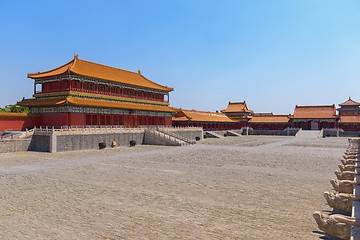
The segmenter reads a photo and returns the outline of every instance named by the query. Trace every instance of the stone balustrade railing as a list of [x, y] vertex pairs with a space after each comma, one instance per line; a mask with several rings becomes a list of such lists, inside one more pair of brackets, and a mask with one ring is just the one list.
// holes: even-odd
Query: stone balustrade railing
[[325, 232], [326, 234], [337, 237], [341, 239], [349, 239], [356, 240], [360, 239], [360, 139], [349, 139], [349, 145], [344, 154], [340, 164], [338, 165], [339, 169], [334, 172], [338, 180], [332, 180], [330, 181], [333, 187], [336, 192], [325, 192], [324, 196], [327, 202], [330, 207], [344, 211], [344, 214], [329, 214], [321, 212], [315, 212], [313, 216], [318, 225], [319, 229]]

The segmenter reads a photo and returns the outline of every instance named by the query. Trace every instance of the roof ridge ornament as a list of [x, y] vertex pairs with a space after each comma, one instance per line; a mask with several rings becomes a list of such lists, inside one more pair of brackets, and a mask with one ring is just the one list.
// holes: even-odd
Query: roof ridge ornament
[[75, 53], [74, 55], [74, 59], [78, 59], [78, 54]]

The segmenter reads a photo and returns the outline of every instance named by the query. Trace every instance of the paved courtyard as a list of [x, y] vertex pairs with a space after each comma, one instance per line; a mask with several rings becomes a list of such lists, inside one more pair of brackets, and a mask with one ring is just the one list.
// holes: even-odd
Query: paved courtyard
[[293, 137], [272, 137], [245, 136], [220, 139], [206, 139], [195, 145], [183, 147], [140, 146], [132, 147], [121, 147], [113, 149], [67, 152], [51, 154], [31, 152], [0, 154], [0, 234], [3, 239], [285, 239], [320, 239], [324, 236], [318, 230], [311, 214], [317, 210], [329, 210], [322, 195], [324, 191], [331, 190], [330, 179], [335, 177], [334, 172], [348, 143], [346, 138], [300, 139]]

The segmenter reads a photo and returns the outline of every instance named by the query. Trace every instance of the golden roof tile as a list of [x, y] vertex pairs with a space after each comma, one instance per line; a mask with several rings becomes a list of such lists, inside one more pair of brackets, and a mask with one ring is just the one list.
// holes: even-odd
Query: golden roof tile
[[360, 115], [352, 115], [346, 116], [348, 115], [344, 115], [340, 116], [339, 124], [340, 123], [356, 123], [360, 124]]
[[351, 97], [349, 97], [349, 99], [346, 101], [338, 105], [341, 106], [360, 106], [360, 103], [355, 101], [351, 99]]
[[36, 115], [35, 115], [27, 113], [20, 113], [4, 112], [0, 112], [0, 118], [22, 118], [26, 117], [27, 118], [36, 118], [40, 116]]
[[313, 119], [318, 118], [324, 119], [325, 118], [329, 119], [333, 118], [337, 118], [335, 105], [330, 105], [310, 106], [300, 106], [296, 105], [294, 112], [294, 116], [292, 118], [302, 119], [306, 119], [313, 118]]
[[228, 103], [228, 107], [225, 109], [221, 111], [225, 113], [236, 112], [245, 112], [249, 113], [253, 112], [252, 110], [248, 109], [247, 104], [246, 106], [246, 101], [242, 101], [244, 102], [230, 102]]
[[182, 121], [203, 122], [216, 122], [229, 123], [238, 122], [229, 118], [224, 114], [220, 112], [210, 112], [193, 110], [189, 110], [179, 109], [178, 111], [173, 118], [173, 121]]
[[273, 115], [267, 114], [269, 115], [258, 115], [251, 117], [253, 118], [249, 120], [249, 123], [288, 123], [290, 119], [290, 115]]
[[34, 106], [43, 107], [61, 105], [70, 104], [68, 105], [83, 106], [93, 107], [110, 108], [122, 109], [137, 110], [152, 111], [167, 112], [176, 112], [173, 108], [166, 106], [162, 106], [146, 104], [139, 104], [124, 102], [101, 100], [71, 97], [65, 98], [57, 98], [39, 99], [35, 99], [23, 100], [17, 104], [21, 106], [36, 107]]
[[152, 81], [141, 75], [140, 71], [137, 73], [108, 66], [80, 59], [75, 55], [73, 60], [59, 67], [52, 70], [30, 74], [28, 74], [29, 79], [30, 78], [36, 79], [56, 76], [67, 73], [71, 73], [83, 76], [88, 77], [109, 81], [142, 87], [152, 89], [164, 91], [169, 92], [174, 90], [166, 86], [163, 86]]

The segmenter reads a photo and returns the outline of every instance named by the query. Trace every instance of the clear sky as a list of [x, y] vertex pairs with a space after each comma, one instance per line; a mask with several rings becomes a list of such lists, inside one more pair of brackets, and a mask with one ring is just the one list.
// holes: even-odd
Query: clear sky
[[360, 102], [360, 0], [225, 0], [221, 1], [203, 0], [158, 0], [56, 1], [12, 1], [0, 0], [0, 79], [1, 85], [0, 106], [11, 104], [25, 97], [31, 98], [33, 90], [33, 80], [27, 78], [27, 73], [49, 70], [70, 61], [75, 53], [79, 54], [79, 58], [132, 71], [141, 70], [143, 75], [160, 84], [175, 88], [170, 97], [171, 106], [189, 109], [208, 110], [212, 111], [224, 109], [230, 101], [234, 102], [246, 100], [248, 107], [257, 112], [272, 112], [280, 114], [292, 113], [296, 104], [303, 105], [337, 104], [346, 100], [350, 96]]

